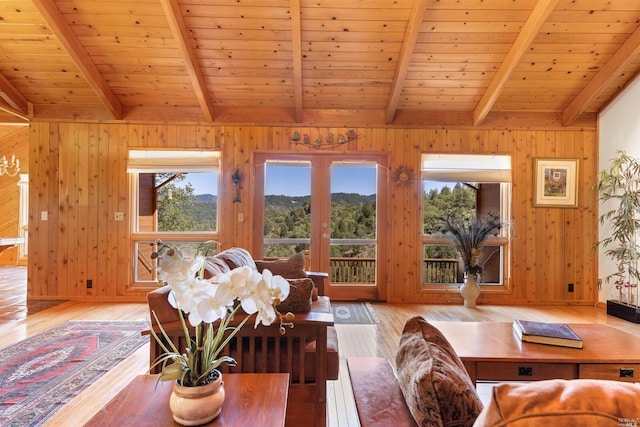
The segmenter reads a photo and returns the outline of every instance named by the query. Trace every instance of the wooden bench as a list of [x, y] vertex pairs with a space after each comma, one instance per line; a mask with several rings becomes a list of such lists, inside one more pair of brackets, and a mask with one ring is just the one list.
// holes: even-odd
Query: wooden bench
[[372, 427], [393, 425], [398, 426], [417, 426], [415, 421], [406, 403], [392, 366], [386, 358], [378, 357], [348, 357], [347, 363], [349, 375], [361, 427]]

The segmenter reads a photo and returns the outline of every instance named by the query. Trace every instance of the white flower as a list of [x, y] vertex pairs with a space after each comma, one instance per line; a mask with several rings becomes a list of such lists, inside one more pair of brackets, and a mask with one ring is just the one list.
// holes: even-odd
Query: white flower
[[276, 318], [276, 313], [273, 305], [276, 300], [283, 300], [288, 296], [290, 288], [289, 282], [280, 276], [275, 276], [266, 268], [261, 274], [255, 271], [251, 273], [247, 280], [246, 287], [248, 294], [241, 299], [242, 308], [245, 312], [250, 314], [257, 313], [255, 324], [255, 328], [259, 324], [268, 325], [272, 324]]
[[290, 289], [289, 282], [280, 276], [275, 276], [266, 268], [261, 274], [247, 266], [242, 266], [225, 273], [219, 274], [209, 280], [199, 278], [196, 274], [202, 267], [205, 261], [204, 257], [190, 254], [184, 248], [175, 248], [166, 252], [160, 259], [159, 276], [171, 289], [169, 300], [172, 306], [188, 314], [189, 322], [194, 327], [202, 322], [211, 323], [224, 318], [233, 308], [235, 301], [239, 301], [243, 310], [249, 315], [257, 313], [255, 327], [259, 324], [271, 325], [277, 318], [273, 303], [287, 299]]
[[158, 279], [166, 283], [170, 286], [188, 285], [197, 278], [198, 273], [202, 268], [205, 261], [205, 257], [199, 254], [189, 253], [188, 248], [183, 248], [177, 247], [168, 250], [161, 256], [158, 262]]
[[223, 283], [215, 283], [216, 277], [210, 281], [207, 281], [208, 285], [198, 301], [196, 309], [189, 314], [189, 321], [194, 326], [201, 322], [212, 323], [220, 319], [224, 319], [233, 308], [234, 303], [234, 299], [230, 292], [231, 288], [231, 281], [223, 278]]
[[227, 299], [226, 305], [231, 307], [233, 305], [233, 301], [245, 297], [248, 292], [246, 286], [247, 281], [254, 271], [248, 266], [242, 266], [234, 269], [229, 272], [216, 275], [212, 280], [216, 282], [221, 286], [219, 299]]
[[[290, 289], [289, 282], [280, 276], [275, 276], [268, 270], [264, 270], [262, 274], [246, 266], [236, 268], [226, 273], [217, 275], [211, 279], [203, 279], [203, 269], [206, 259], [196, 251], [187, 247], [169, 247], [158, 261], [158, 279], [171, 288], [168, 297], [170, 304], [180, 311], [180, 318], [184, 328], [188, 345], [187, 351], [183, 352], [170, 342], [164, 353], [154, 362], [154, 366], [170, 360], [180, 365], [181, 369], [177, 370], [168, 365], [163, 368], [161, 380], [179, 379], [182, 384], [200, 384], [210, 371], [216, 368], [222, 363], [236, 363], [233, 359], [227, 356], [219, 356], [220, 348], [226, 340], [222, 338], [229, 331], [228, 338], [234, 337], [251, 315], [256, 314], [255, 327], [261, 324], [268, 326], [278, 319], [278, 313], [273, 306], [288, 297]], [[235, 326], [230, 327], [231, 315], [239, 312], [240, 307], [246, 312], [247, 317]], [[280, 317], [280, 332], [284, 334], [285, 326], [292, 327], [292, 323], [284, 323], [292, 314]], [[188, 323], [196, 329], [195, 338], [191, 339], [183, 313], [188, 314]], [[153, 337], [164, 345], [158, 335], [152, 330]], [[163, 332], [165, 342], [170, 341], [167, 335]]]

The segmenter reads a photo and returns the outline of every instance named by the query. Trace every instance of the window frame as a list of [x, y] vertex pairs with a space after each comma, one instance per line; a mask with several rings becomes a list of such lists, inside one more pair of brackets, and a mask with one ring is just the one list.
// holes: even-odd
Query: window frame
[[[135, 288], [146, 288], [155, 287], [153, 281], [139, 279], [138, 247], [142, 244], [148, 244], [154, 242], [176, 243], [187, 242], [201, 243], [209, 241], [220, 242], [220, 216], [222, 199], [220, 198], [221, 178], [221, 163], [222, 154], [221, 150], [208, 150], [207, 153], [216, 153], [215, 165], [198, 163], [187, 166], [183, 166], [179, 161], [173, 165], [160, 165], [155, 171], [152, 165], [146, 165], [143, 169], [136, 167], [127, 167], [130, 191], [130, 241], [132, 257], [132, 281]], [[141, 173], [162, 173], [176, 167], [186, 168], [180, 172], [217, 172], [217, 179], [215, 185], [218, 197], [216, 218], [217, 222], [216, 231], [200, 231], [178, 232], [156, 231], [138, 231], [139, 219], [139, 177]], [[174, 150], [148, 150], [149, 156], [155, 153], [162, 153], [160, 162], [167, 157], [167, 153], [204, 153], [204, 151]], [[151, 163], [146, 158], [144, 162]], [[212, 157], [207, 156], [209, 162]], [[177, 172], [177, 168], [171, 172]]]
[[[507, 176], [509, 181], [489, 181], [500, 185], [500, 201], [499, 212], [500, 218], [508, 224], [502, 227], [498, 235], [485, 241], [487, 246], [500, 246], [500, 278], [499, 282], [479, 283], [483, 291], [500, 293], [509, 291], [511, 274], [510, 267], [510, 235], [511, 229], [510, 225], [512, 197], [512, 186], [510, 170]], [[421, 290], [427, 292], [438, 290], [458, 292], [461, 283], [431, 283], [422, 281], [425, 274], [424, 249], [425, 245], [453, 245], [450, 239], [441, 234], [424, 234], [424, 202], [420, 207], [421, 240], [420, 251], [420, 280]], [[425, 175], [424, 168], [420, 182], [424, 201], [424, 181], [438, 181]], [[473, 182], [482, 183], [482, 181], [465, 180], [463, 181], [443, 180], [439, 182], [449, 182], [453, 185], [457, 182]], [[476, 153], [468, 156], [477, 156]], [[453, 156], [462, 156], [458, 154]]]

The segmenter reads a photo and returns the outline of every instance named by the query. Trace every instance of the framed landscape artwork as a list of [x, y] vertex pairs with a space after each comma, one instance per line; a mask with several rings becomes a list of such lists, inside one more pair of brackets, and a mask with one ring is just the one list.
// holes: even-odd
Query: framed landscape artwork
[[534, 165], [534, 206], [555, 207], [577, 207], [578, 200], [577, 189], [577, 184], [579, 165], [578, 159], [550, 159], [536, 158]]

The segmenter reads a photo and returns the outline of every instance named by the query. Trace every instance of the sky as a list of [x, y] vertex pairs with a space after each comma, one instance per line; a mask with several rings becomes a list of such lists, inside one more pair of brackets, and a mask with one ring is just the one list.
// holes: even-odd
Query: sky
[[[267, 175], [265, 195], [272, 195], [306, 196], [310, 195], [310, 177], [311, 171], [309, 167], [291, 166], [283, 166], [269, 165]], [[356, 166], [335, 166], [332, 170], [332, 182], [331, 193], [337, 193], [341, 192], [348, 193], [356, 193], [364, 195], [369, 195], [376, 194], [376, 171], [375, 167]]]
[[[290, 167], [270, 166], [270, 173], [268, 177], [265, 195], [308, 196], [311, 180], [310, 169], [303, 167]], [[335, 167], [331, 191], [333, 193], [356, 193], [368, 196], [376, 193], [376, 170], [372, 167], [364, 167], [352, 166], [348, 167]], [[187, 177], [195, 189], [195, 194], [217, 194], [217, 189], [210, 183], [215, 182], [215, 174], [207, 173], [198, 173], [190, 172]], [[446, 185], [453, 187], [456, 183], [445, 183], [429, 181], [423, 181], [423, 191], [428, 192], [432, 189], [439, 189]], [[183, 181], [176, 185], [182, 187], [187, 183]]]
[[[282, 166], [270, 165], [268, 169], [265, 194], [270, 195], [310, 196], [310, 168], [297, 166]], [[334, 166], [331, 191], [335, 193], [340, 192], [368, 195], [376, 194], [376, 167], [352, 166]], [[187, 179], [176, 184], [182, 188], [188, 181], [193, 185], [195, 194], [217, 194], [215, 186], [215, 174], [209, 173], [192, 173], [187, 174]]]
[[217, 195], [217, 188], [215, 184], [217, 173], [212, 173], [192, 172], [187, 174], [187, 178], [183, 181], [175, 184], [179, 187], [184, 187], [188, 181], [194, 188], [194, 194], [198, 195], [203, 194], [210, 194]]
[[[270, 166], [265, 194], [270, 195], [308, 196], [310, 192], [310, 169], [306, 167], [292, 167]], [[333, 173], [332, 192], [356, 193], [364, 195], [376, 194], [376, 170], [372, 167], [353, 167], [339, 166], [334, 168]], [[211, 183], [215, 182], [215, 174], [207, 173], [189, 173], [187, 179], [194, 186], [195, 194], [217, 194], [217, 189]], [[438, 189], [445, 185], [452, 187], [455, 183], [438, 183], [430, 181], [425, 181], [422, 189], [426, 192], [433, 188]], [[185, 182], [183, 181], [178, 186], [184, 186]]]

